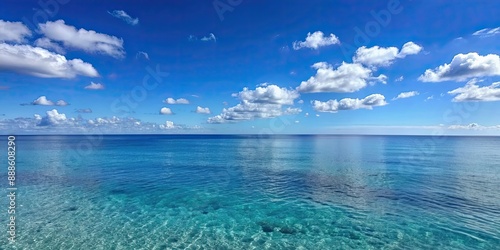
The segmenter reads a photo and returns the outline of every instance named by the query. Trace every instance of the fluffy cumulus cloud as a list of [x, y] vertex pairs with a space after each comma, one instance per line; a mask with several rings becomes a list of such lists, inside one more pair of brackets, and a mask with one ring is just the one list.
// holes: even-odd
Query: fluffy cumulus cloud
[[299, 93], [295, 90], [291, 90], [284, 88], [280, 88], [279, 86], [275, 85], [261, 84], [261, 87], [257, 87], [254, 91], [247, 88], [245, 88], [240, 92], [232, 95], [233, 97], [237, 97], [244, 101], [247, 101], [253, 103], [265, 103], [274, 104], [293, 105], [294, 100], [299, 97]]
[[312, 103], [314, 109], [319, 112], [326, 112], [335, 113], [341, 110], [371, 109], [376, 106], [382, 106], [387, 105], [387, 103], [384, 96], [380, 94], [373, 94], [361, 99], [344, 98], [339, 101], [335, 100], [337, 99], [324, 102], [314, 100], [310, 103]]
[[293, 100], [299, 97], [299, 94], [293, 90], [289, 90], [285, 88], [281, 88], [275, 85], [270, 85], [264, 84], [254, 90], [250, 90], [246, 87], [240, 92], [232, 95], [240, 99], [240, 103], [235, 106], [228, 108], [224, 108], [221, 114], [209, 118], [207, 122], [210, 123], [221, 123], [239, 121], [250, 120], [262, 118], [272, 118], [284, 115], [298, 114], [302, 110], [298, 108], [287, 107], [284, 110], [283, 105], [293, 105]]
[[84, 89], [91, 90], [103, 90], [105, 88], [103, 84], [99, 83], [97, 83], [91, 82], [90, 84], [84, 87]]
[[164, 107], [161, 108], [159, 113], [162, 115], [168, 115], [173, 114], [173, 113], [170, 108]]
[[67, 60], [65, 56], [53, 53], [45, 49], [37, 47], [33, 47], [28, 45], [18, 45], [0, 44], [0, 71], [6, 71], [46, 78], [73, 78], [79, 75], [91, 77], [95, 77], [99, 76], [97, 70], [90, 64], [78, 59]]
[[[47, 110], [45, 118], [38, 115], [35, 115], [35, 119], [40, 120], [40, 121], [37, 126], [43, 126], [58, 125], [63, 124], [69, 122], [65, 114], [61, 114], [55, 109], [49, 111], [48, 112]], [[75, 119], [70, 119], [69, 121], [73, 121]]]
[[397, 47], [387, 47], [387, 48], [376, 46], [368, 48], [364, 46], [358, 48], [353, 58], [353, 62], [362, 64], [371, 67], [383, 67], [391, 65], [395, 59], [399, 58], [403, 58], [408, 55], [412, 55], [417, 54], [422, 50], [422, 47], [412, 42], [408, 42], [402, 46], [401, 52]]
[[0, 42], [10, 42], [21, 43], [25, 41], [25, 38], [31, 36], [31, 32], [25, 25], [20, 22], [12, 22], [1, 20], [0, 21]]
[[[41, 96], [39, 97], [30, 103], [29, 104], [29, 105], [33, 105], [50, 106], [65, 106], [69, 105], [66, 101], [62, 100], [55, 102], [52, 101], [47, 99], [46, 96]], [[23, 104], [21, 105], [25, 105], [27, 104]]]
[[385, 84], [387, 78], [384, 74], [374, 78], [370, 69], [364, 67], [360, 64], [355, 63], [353, 64], [344, 62], [336, 69], [327, 63], [323, 62], [313, 64], [315, 65], [311, 66], [317, 70], [316, 75], [311, 77], [307, 81], [303, 81], [297, 89], [298, 91], [307, 93], [312, 92], [327, 92], [348, 93], [355, 92], [367, 86], [369, 82], [379, 81]]
[[500, 82], [495, 82], [488, 86], [481, 87], [476, 84], [481, 81], [474, 79], [472, 79], [463, 87], [458, 88], [448, 92], [448, 94], [455, 96], [452, 101], [457, 102], [462, 102], [471, 101], [475, 102], [482, 101], [500, 101]]
[[166, 98], [168, 99], [164, 100], [164, 103], [171, 104], [189, 104], [189, 101], [187, 99], [181, 98], [177, 99], [171, 98]]
[[203, 114], [210, 114], [211, 112], [209, 108], [208, 107], [204, 108], [199, 106], [198, 105], [195, 111], [196, 113]]
[[410, 41], [410, 42], [405, 43], [401, 49], [401, 50], [398, 55], [399, 58], [403, 58], [407, 56], [408, 55], [414, 55], [419, 53], [422, 51], [423, 47]]
[[474, 36], [487, 37], [496, 35], [500, 34], [500, 27], [495, 27], [497, 28], [487, 28], [479, 30], [473, 33]]
[[333, 34], [328, 35], [330, 36], [325, 36], [323, 32], [319, 31], [317, 31], [313, 33], [308, 33], [306, 38], [305, 41], [296, 41], [293, 43], [293, 47], [296, 51], [297, 50], [304, 48], [318, 49], [318, 48], [331, 45], [338, 44], [340, 43], [338, 37]]
[[108, 55], [116, 58], [120, 58], [124, 57], [125, 53], [123, 49], [123, 40], [116, 37], [90, 30], [86, 30], [82, 28], [78, 29], [76, 27], [68, 25], [62, 20], [58, 20], [53, 22], [49, 21], [39, 25], [40, 30], [43, 35], [52, 42], [57, 42], [62, 43], [63, 46], [67, 48], [77, 49], [85, 51], [89, 53], [96, 53]]
[[408, 92], [404, 92], [400, 93], [397, 97], [393, 98], [393, 100], [402, 99], [413, 97], [419, 95], [419, 92], [415, 91], [410, 91]]
[[451, 63], [442, 65], [433, 69], [427, 69], [423, 75], [418, 78], [420, 81], [427, 82], [458, 81], [465, 81], [471, 78], [478, 77], [495, 76], [500, 75], [500, 59], [499, 55], [493, 54], [482, 56], [474, 52], [466, 54], [458, 54], [453, 57]]
[[163, 124], [159, 125], [160, 129], [175, 129], [176, 127], [172, 121], [166, 121], [165, 124]]
[[38, 47], [44, 48], [55, 52], [61, 54], [65, 54], [66, 52], [63, 47], [47, 38], [43, 37], [45, 38], [40, 38], [35, 41], [35, 45]]
[[114, 17], [122, 20], [131, 25], [136, 25], [139, 23], [139, 19], [137, 18], [133, 18], [124, 11], [122, 10], [114, 10], [110, 12], [108, 10], [108, 13]]

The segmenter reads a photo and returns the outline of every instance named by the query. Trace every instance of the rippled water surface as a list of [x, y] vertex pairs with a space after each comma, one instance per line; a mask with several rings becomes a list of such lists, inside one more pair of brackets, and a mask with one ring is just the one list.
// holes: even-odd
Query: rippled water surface
[[[500, 241], [500, 137], [440, 137], [368, 136], [275, 136], [271, 137], [233, 136], [18, 136], [17, 141], [17, 176], [18, 180], [17, 243], [8, 245], [6, 229], [0, 239], [0, 249], [499, 249]], [[7, 225], [7, 197], [0, 199], [2, 225]], [[0, 171], [2, 193], [6, 193], [6, 167]], [[6, 146], [1, 143], [0, 152], [7, 152]]]

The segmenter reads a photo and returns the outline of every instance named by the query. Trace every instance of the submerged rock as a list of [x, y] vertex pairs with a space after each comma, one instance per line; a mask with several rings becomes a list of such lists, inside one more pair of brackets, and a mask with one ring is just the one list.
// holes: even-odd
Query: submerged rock
[[274, 227], [273, 227], [269, 225], [263, 225], [261, 226], [263, 231], [263, 232], [270, 233], [268, 232], [272, 232], [274, 231]]
[[280, 228], [279, 232], [283, 233], [284, 234], [293, 234], [297, 233], [297, 230], [291, 227], [283, 227], [281, 228]]

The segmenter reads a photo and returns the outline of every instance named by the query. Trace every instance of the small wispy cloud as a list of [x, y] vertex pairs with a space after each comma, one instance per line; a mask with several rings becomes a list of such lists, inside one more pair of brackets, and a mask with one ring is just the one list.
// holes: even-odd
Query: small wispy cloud
[[212, 33], [211, 32], [208, 36], [204, 37], [201, 38], [201, 41], [205, 41], [207, 42], [211, 41], [216, 42], [216, 38], [214, 34]]
[[92, 113], [92, 110], [90, 108], [86, 108], [84, 109], [76, 109], [75, 112], [78, 113]]
[[409, 98], [415, 96], [419, 95], [419, 92], [415, 91], [410, 91], [408, 92], [404, 92], [400, 93], [397, 97], [393, 98], [393, 100]]
[[100, 83], [96, 83], [92, 82], [90, 84], [84, 87], [84, 89], [91, 90], [100, 90], [104, 89], [104, 85]]
[[482, 29], [477, 31], [472, 34], [474, 36], [486, 37], [493, 36], [499, 34], [500, 34], [500, 27], [495, 27], [497, 28], [488, 28]]
[[137, 18], [133, 18], [124, 11], [122, 10], [114, 10], [110, 12], [108, 11], [109, 14], [116, 18], [118, 18], [122, 20], [131, 25], [136, 25], [139, 23], [139, 19]]
[[136, 58], [140, 58], [140, 57], [144, 58], [148, 60], [150, 60], [148, 53], [147, 53], [143, 51], [139, 51], [138, 53], [137, 51]]

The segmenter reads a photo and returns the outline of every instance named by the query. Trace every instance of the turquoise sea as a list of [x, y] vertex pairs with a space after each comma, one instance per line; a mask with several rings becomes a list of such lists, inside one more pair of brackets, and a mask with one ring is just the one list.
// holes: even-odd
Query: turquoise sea
[[[81, 136], [16, 136], [17, 166], [16, 243], [10, 245], [7, 240], [8, 207], [7, 188], [7, 164], [0, 171], [0, 187], [3, 194], [0, 200], [0, 222], [4, 227], [0, 241], [0, 249], [306, 249], [500, 249], [500, 137], [354, 136], [311, 136], [137, 135]], [[0, 147], [0, 158], [6, 163], [7, 139], [5, 135]]]

